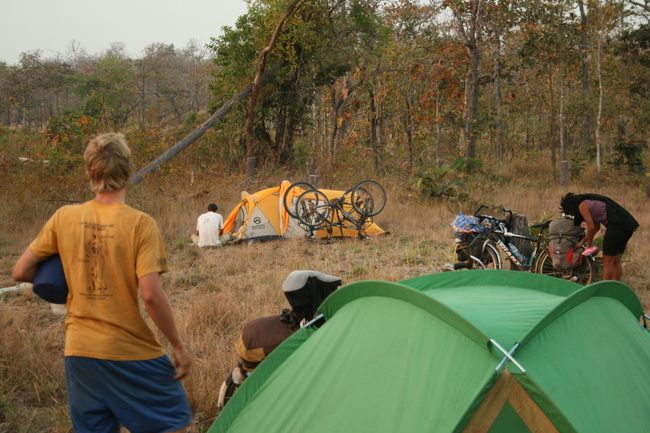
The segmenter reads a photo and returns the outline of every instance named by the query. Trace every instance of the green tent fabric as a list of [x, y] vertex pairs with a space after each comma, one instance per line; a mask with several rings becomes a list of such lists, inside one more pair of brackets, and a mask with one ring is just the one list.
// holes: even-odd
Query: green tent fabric
[[[650, 335], [638, 322], [644, 311], [633, 290], [620, 282], [607, 281], [585, 286], [541, 275], [510, 271], [478, 270], [428, 275], [395, 283], [383, 281], [363, 281], [350, 284], [333, 293], [320, 308], [328, 321], [318, 330], [304, 329], [297, 332], [268, 356], [234, 395], [208, 432], [488, 432], [650, 432]], [[502, 350], [513, 353], [507, 359]]]

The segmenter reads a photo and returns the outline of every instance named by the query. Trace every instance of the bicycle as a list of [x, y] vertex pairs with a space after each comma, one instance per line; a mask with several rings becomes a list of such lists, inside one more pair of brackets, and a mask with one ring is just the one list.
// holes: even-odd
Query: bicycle
[[[579, 283], [585, 286], [596, 280], [596, 266], [594, 258], [590, 256], [584, 256], [579, 264], [567, 269], [558, 269], [554, 267], [552, 257], [545, 239], [545, 234], [552, 220], [530, 226], [530, 228], [539, 230], [537, 237], [514, 233], [510, 231], [510, 227], [513, 214], [509, 209], [503, 209], [504, 213], [508, 214], [508, 219], [501, 219], [488, 215], [479, 215], [478, 212], [487, 205], [482, 205], [473, 213], [476, 220], [487, 229], [473, 236], [467, 247], [471, 248], [479, 240], [479, 248], [474, 247], [474, 254], [468, 254], [465, 262], [457, 263], [453, 269], [471, 269], [474, 263], [482, 268], [503, 269], [502, 253], [509, 259], [512, 268], [521, 271], [538, 273]], [[462, 249], [459, 255], [459, 245], [463, 246], [462, 238], [457, 244], [455, 250], [457, 257], [462, 258]], [[522, 252], [513, 243], [517, 240], [521, 241]], [[530, 250], [529, 254], [526, 250]]]
[[[548, 251], [543, 234], [550, 224], [550, 220], [530, 227], [534, 229], [540, 229], [537, 237], [529, 236], [510, 232], [510, 225], [512, 218], [512, 212], [507, 208], [502, 211], [508, 214], [508, 219], [501, 219], [488, 215], [479, 215], [480, 210], [488, 206], [482, 204], [473, 214], [481, 226], [485, 228], [482, 232], [478, 231], [476, 235], [469, 237], [468, 247], [475, 250], [475, 254], [467, 254], [466, 261], [455, 264], [454, 269], [472, 268], [474, 263], [484, 269], [503, 269], [502, 252], [517, 270], [529, 272], [534, 272], [537, 262], [544, 251]], [[533, 249], [530, 253], [522, 252], [513, 244], [517, 240], [521, 241], [522, 250]], [[458, 249], [464, 247], [462, 238], [458, 242], [455, 250], [458, 257]], [[531, 243], [535, 247], [528, 248]], [[479, 249], [475, 246], [478, 241]]]
[[[372, 218], [378, 214], [384, 209], [386, 202], [386, 194], [384, 188], [377, 182], [370, 180], [360, 182], [354, 187], [344, 192], [342, 196], [329, 199], [323, 192], [312, 187], [301, 194], [295, 202], [293, 212], [289, 214], [296, 217], [300, 224], [307, 228], [312, 233], [318, 230], [326, 230], [328, 234], [328, 239], [332, 237], [334, 229], [348, 229], [357, 231], [360, 239], [369, 237], [363, 233], [372, 222]], [[289, 191], [295, 186], [291, 185], [284, 197], [291, 197]], [[283, 202], [287, 207], [287, 199]]]

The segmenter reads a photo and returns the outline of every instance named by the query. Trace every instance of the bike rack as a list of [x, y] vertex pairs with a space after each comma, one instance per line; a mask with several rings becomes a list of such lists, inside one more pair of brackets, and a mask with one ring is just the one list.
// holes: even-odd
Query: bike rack
[[477, 263], [484, 269], [486, 268], [484, 263], [478, 258], [472, 255], [470, 255], [471, 260]]

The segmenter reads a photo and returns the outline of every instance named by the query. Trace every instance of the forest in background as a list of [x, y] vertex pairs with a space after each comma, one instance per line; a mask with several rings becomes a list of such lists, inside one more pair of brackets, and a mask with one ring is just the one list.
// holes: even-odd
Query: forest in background
[[[204, 48], [191, 44], [182, 49], [154, 42], [137, 58], [130, 58], [119, 43], [95, 56], [72, 44], [65, 58], [47, 58], [39, 51], [23, 53], [17, 65], [0, 64], [0, 119], [3, 153], [68, 167], [78, 164], [87, 139], [98, 131], [125, 131], [142, 167], [190, 132], [255, 79], [264, 64], [269, 75], [251, 96], [238, 103], [184, 153], [180, 164], [197, 172], [242, 172], [247, 157], [255, 156], [263, 169], [304, 169], [312, 173], [359, 167], [369, 175], [395, 174], [407, 179], [415, 176], [438, 185], [451, 167], [469, 172], [487, 162], [498, 164], [522, 155], [549, 157], [554, 176], [565, 186], [569, 176], [578, 177], [587, 165], [594, 164], [599, 175], [610, 166], [645, 179], [643, 153], [647, 147], [647, 125], [650, 115], [649, 92], [650, 72], [650, 7], [647, 0], [441, 1], [422, 2], [407, 0], [259, 0], [250, 3], [248, 11]], [[162, 170], [175, 170], [174, 162]]]
[[[192, 373], [184, 382], [194, 414], [193, 433], [206, 432], [216, 417], [219, 385], [236, 361], [234, 346], [243, 322], [276, 313], [287, 304], [279, 287], [290, 270], [313, 269], [342, 277], [346, 284], [365, 279], [396, 281], [436, 272], [454, 260], [454, 237], [449, 225], [458, 211], [468, 213], [485, 203], [496, 216], [506, 206], [536, 223], [558, 215], [559, 199], [566, 191], [603, 193], [623, 203], [642, 223], [624, 256], [624, 279], [650, 312], [650, 268], [643, 265], [650, 256], [648, 151], [650, 11], [647, 1], [443, 1], [432, 2], [349, 0], [253, 0], [247, 13], [206, 47], [192, 45], [182, 48], [153, 43], [137, 58], [129, 57], [121, 44], [93, 56], [74, 44], [65, 58], [45, 58], [40, 51], [24, 53], [17, 65], [0, 64], [0, 170], [3, 182], [0, 198], [0, 288], [14, 285], [10, 269], [53, 212], [62, 205], [92, 199], [83, 170], [82, 153], [89, 138], [100, 131], [124, 131], [139, 170], [186, 137], [255, 80], [264, 47], [267, 77], [259, 87], [251, 116], [251, 97], [243, 98], [199, 138], [142, 183], [129, 187], [128, 204], [153, 216], [160, 225], [171, 269], [162, 279], [194, 361]], [[375, 179], [385, 186], [390, 203], [375, 221], [391, 235], [318, 244], [301, 239], [207, 249], [190, 247], [188, 239], [207, 203], [216, 202], [225, 216], [239, 202], [242, 189], [251, 192], [288, 180], [307, 180], [306, 174], [317, 174], [322, 188], [346, 189], [365, 179]], [[70, 433], [63, 363], [64, 320], [27, 289], [0, 294], [0, 431]], [[245, 179], [246, 158], [258, 158], [258, 177]], [[561, 188], [563, 166], [570, 185]]]

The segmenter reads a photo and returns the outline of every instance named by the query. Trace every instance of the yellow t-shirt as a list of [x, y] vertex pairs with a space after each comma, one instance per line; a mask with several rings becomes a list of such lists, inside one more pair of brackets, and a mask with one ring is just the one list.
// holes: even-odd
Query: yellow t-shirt
[[148, 327], [141, 314], [138, 293], [138, 278], [154, 272], [162, 273], [168, 270], [162, 238], [155, 220], [148, 215], [125, 205], [103, 205], [93, 200], [80, 205], [63, 207], [57, 210], [30, 245], [32, 251], [38, 258], [45, 258], [56, 253], [60, 254], [69, 290], [67, 304], [65, 356], [79, 356], [111, 360], [142, 360], [151, 359], [164, 355], [164, 350], [152, 330]]

